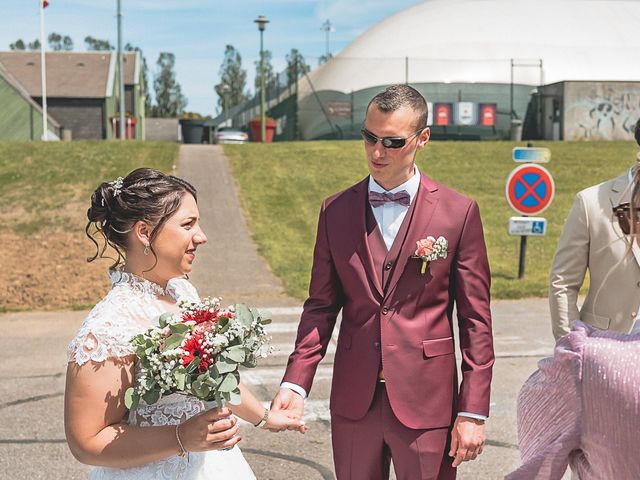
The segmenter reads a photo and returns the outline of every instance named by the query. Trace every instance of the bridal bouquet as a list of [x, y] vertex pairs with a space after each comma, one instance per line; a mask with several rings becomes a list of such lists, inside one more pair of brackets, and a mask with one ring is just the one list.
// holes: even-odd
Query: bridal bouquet
[[242, 304], [222, 309], [218, 298], [205, 298], [200, 303], [180, 302], [181, 315], [166, 313], [159, 317], [157, 326], [133, 337], [131, 341], [139, 361], [140, 371], [135, 385], [125, 392], [125, 405], [130, 409], [135, 409], [141, 398], [148, 404], [155, 404], [161, 397], [174, 393], [189, 394], [206, 401], [215, 400], [220, 408], [223, 402], [240, 403], [239, 379], [239, 367], [256, 367], [258, 357], [266, 356], [268, 338], [264, 326], [272, 321], [269, 316]]

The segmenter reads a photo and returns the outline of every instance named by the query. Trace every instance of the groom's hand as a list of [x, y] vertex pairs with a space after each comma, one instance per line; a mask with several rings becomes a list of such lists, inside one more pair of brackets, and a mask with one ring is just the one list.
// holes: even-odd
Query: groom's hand
[[452, 466], [455, 468], [465, 461], [473, 460], [482, 453], [485, 440], [485, 430], [484, 421], [468, 417], [458, 416], [453, 426], [452, 433], [451, 446], [449, 456], [454, 457]]
[[[302, 396], [290, 389], [285, 387], [286, 388], [280, 388], [278, 392], [274, 397], [271, 404], [272, 410], [284, 410], [296, 415], [300, 420], [303, 416], [304, 410], [304, 400]], [[304, 431], [304, 428], [300, 431]]]

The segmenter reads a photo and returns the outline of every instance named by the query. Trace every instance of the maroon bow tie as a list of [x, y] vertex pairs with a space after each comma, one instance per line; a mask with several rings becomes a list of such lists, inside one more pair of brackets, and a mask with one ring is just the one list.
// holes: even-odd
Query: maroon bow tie
[[400, 205], [407, 207], [410, 205], [410, 197], [409, 193], [405, 189], [395, 193], [390, 193], [386, 192], [382, 193], [373, 191], [370, 191], [368, 195], [369, 203], [374, 207], [378, 207], [386, 203], [397, 203]]

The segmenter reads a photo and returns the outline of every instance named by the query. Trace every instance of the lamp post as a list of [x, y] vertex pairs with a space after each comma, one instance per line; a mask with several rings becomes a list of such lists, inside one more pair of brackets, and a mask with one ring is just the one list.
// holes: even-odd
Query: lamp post
[[260, 99], [261, 132], [261, 141], [263, 144], [266, 140], [266, 128], [265, 105], [265, 90], [264, 67], [263, 35], [266, 24], [269, 23], [265, 16], [261, 15], [253, 22], [257, 23], [260, 33], [260, 91], [261, 89]]
[[221, 88], [223, 95], [224, 124], [227, 126], [228, 116], [229, 94], [231, 90], [230, 86], [226, 84], [222, 84]]

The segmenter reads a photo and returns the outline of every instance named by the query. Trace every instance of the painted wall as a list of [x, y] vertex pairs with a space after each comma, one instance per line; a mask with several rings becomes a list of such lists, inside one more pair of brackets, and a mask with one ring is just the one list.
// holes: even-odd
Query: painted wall
[[564, 140], [632, 140], [634, 123], [640, 118], [640, 82], [565, 82], [564, 97], [564, 121], [563, 136]]
[[[0, 77], [0, 139], [5, 140], [39, 140], [43, 134], [42, 123], [43, 116], [41, 111], [36, 108], [33, 104], [22, 96], [15, 88]], [[49, 122], [49, 130], [60, 136], [60, 132], [58, 127]]]

